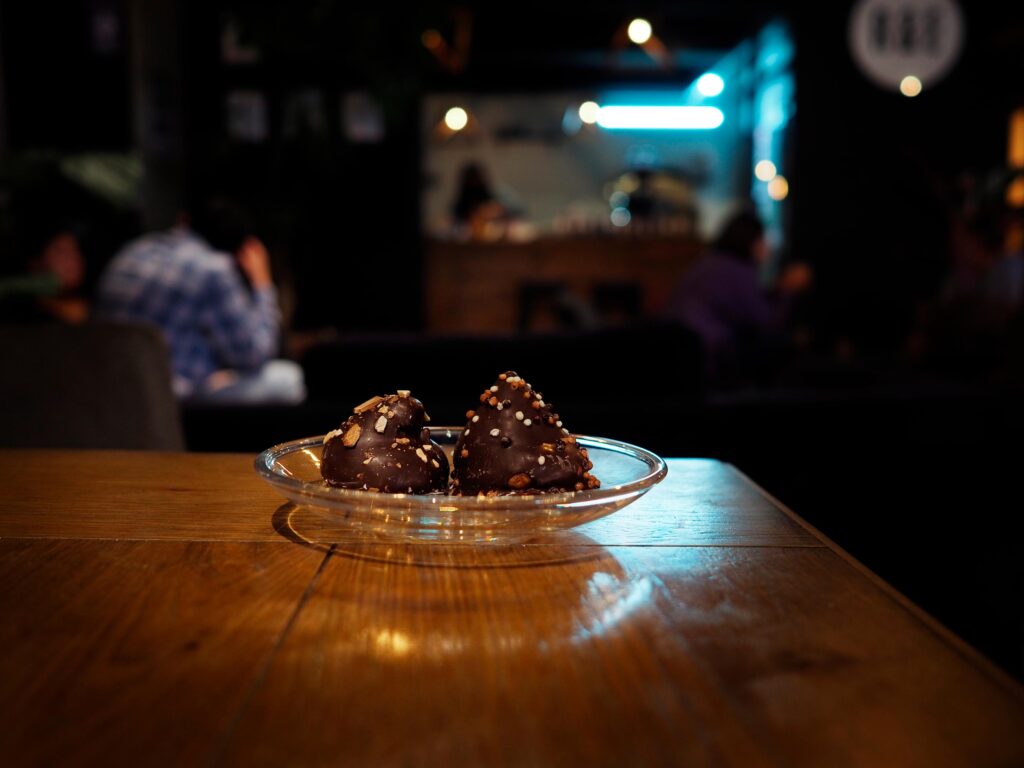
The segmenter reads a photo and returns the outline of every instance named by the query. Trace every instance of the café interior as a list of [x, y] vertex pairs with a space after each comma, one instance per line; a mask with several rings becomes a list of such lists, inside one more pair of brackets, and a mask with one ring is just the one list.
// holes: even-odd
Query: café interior
[[[711, 459], [738, 469], [963, 643], [1014, 686], [1024, 679], [1024, 559], [1014, 531], [1021, 508], [1019, 442], [1024, 416], [1024, 14], [1012, 5], [933, 2], [754, 3], [743, 0], [539, 4], [433, 3], [383, 9], [328, 0], [296, 2], [80, 0], [60, 6], [2, 0], [0, 8], [0, 449], [9, 475], [30, 455], [55, 451], [247, 455], [296, 438], [330, 433], [371, 396], [411, 390], [438, 424], [458, 424], [500, 371], [517, 371], [549, 395], [575, 434], [610, 437], [664, 457]], [[224, 356], [193, 379], [171, 335], [186, 311], [148, 312], [179, 289], [140, 302], [118, 269], [168, 232], [203, 231], [211, 204], [227, 229], [245, 226], [231, 273], [246, 302], [270, 295], [267, 353], [235, 366]], [[514, 764], [551, 764], [586, 753], [527, 751]], [[384, 763], [432, 762], [383, 749]], [[395, 655], [410, 642], [389, 631], [383, 644]], [[637, 765], [668, 754], [638, 751]], [[460, 761], [488, 761], [484, 746]]]

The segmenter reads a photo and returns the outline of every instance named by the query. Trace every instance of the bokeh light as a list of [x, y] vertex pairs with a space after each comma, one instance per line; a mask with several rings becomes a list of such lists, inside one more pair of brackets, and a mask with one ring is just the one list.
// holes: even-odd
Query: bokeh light
[[592, 124], [596, 123], [599, 115], [600, 107], [595, 101], [586, 101], [581, 104], [579, 108], [579, 116], [582, 122], [586, 124]]
[[789, 190], [789, 185], [787, 179], [781, 175], [777, 175], [768, 182], [767, 189], [768, 194], [773, 200], [778, 201], [784, 200], [788, 196]]
[[431, 51], [440, 46], [442, 42], [442, 38], [439, 32], [435, 29], [428, 29], [422, 33], [421, 38], [422, 45]]
[[769, 160], [761, 160], [755, 165], [754, 172], [757, 179], [763, 182], [768, 182], [777, 176], [777, 169], [774, 163]]
[[696, 82], [696, 88], [703, 96], [712, 97], [721, 94], [724, 89], [725, 84], [723, 78], [716, 73], [710, 72], [701, 76]]
[[1024, 176], [1020, 176], [1015, 179], [1007, 186], [1005, 196], [1007, 205], [1012, 208], [1024, 208]]
[[641, 18], [635, 18], [630, 22], [627, 32], [629, 39], [634, 43], [638, 45], [642, 45], [649, 41], [653, 33], [652, 26], [648, 20]]
[[617, 227], [625, 227], [631, 222], [631, 214], [629, 210], [623, 207], [615, 207], [610, 214], [610, 219], [612, 224]]
[[447, 127], [453, 131], [459, 131], [466, 127], [468, 123], [468, 113], [461, 107], [456, 106], [449, 109], [445, 114], [444, 121]]
[[905, 96], [910, 97], [915, 97], [921, 93], [923, 88], [922, 82], [919, 78], [913, 75], [908, 75], [901, 80], [899, 88], [901, 93]]

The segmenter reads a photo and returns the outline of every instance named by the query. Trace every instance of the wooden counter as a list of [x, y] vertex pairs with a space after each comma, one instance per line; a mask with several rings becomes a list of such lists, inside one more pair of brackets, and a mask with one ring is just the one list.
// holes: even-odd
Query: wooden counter
[[662, 305], [679, 277], [698, 255], [701, 247], [696, 241], [685, 239], [611, 237], [544, 239], [526, 243], [459, 243], [432, 241], [426, 242], [425, 279], [428, 330], [439, 332], [507, 332], [517, 330], [523, 299], [531, 286], [562, 284], [580, 300], [590, 302], [603, 286], [634, 287], [639, 295], [641, 312], [649, 315]]

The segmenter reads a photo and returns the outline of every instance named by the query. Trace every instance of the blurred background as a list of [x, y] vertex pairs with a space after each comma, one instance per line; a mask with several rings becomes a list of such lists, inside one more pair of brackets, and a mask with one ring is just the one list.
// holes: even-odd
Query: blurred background
[[[256, 452], [274, 443], [330, 430], [370, 395], [407, 388], [424, 400], [436, 423], [459, 423], [478, 391], [503, 370], [516, 369], [550, 397], [573, 430], [631, 441], [668, 456], [709, 456], [729, 460], [1013, 674], [1024, 675], [1024, 567], [1014, 525], [1024, 506], [1018, 480], [1024, 380], [1024, 11], [1014, 4], [919, 0], [818, 3], [693, 2], [417, 5], [413, 10], [359, 8], [342, 2], [188, 2], [184, 0], [0, 1], [0, 444], [10, 447], [113, 447]], [[221, 321], [233, 343], [202, 352], [205, 325], [182, 342], [178, 331], [222, 299], [177, 287], [178, 274], [125, 266], [123, 255], [167, 247], [167, 231], [198, 234], [206, 255], [232, 265], [223, 304], [244, 312]], [[125, 321], [156, 330], [149, 336], [125, 336]], [[213, 230], [238, 235], [222, 247]]]

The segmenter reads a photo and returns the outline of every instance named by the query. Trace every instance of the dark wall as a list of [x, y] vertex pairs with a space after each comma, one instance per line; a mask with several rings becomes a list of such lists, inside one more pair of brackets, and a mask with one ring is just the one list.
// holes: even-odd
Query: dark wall
[[126, 150], [131, 144], [131, 123], [127, 57], [128, 33], [123, 0], [95, 0], [91, 3], [46, 1], [18, 2], [7, 0], [0, 5], [0, 30], [6, 104], [7, 136], [10, 150], [44, 148], [71, 151], [94, 150]]
[[1005, 165], [1007, 118], [1014, 107], [1024, 106], [1024, 15], [1019, 4], [960, 3], [966, 21], [966, 41], [959, 61], [944, 81], [913, 99], [877, 88], [857, 69], [847, 46], [847, 24], [852, 3], [819, 3], [793, 14], [797, 48], [797, 133], [795, 143], [797, 167], [792, 179], [793, 233], [796, 254], [815, 263], [822, 298], [819, 322], [830, 338], [848, 337], [864, 350], [884, 352], [901, 343], [921, 300], [934, 295], [946, 274], [950, 252], [950, 214], [961, 205], [963, 183], [968, 174], [985, 174]]
[[[247, 201], [257, 214], [273, 252], [284, 255], [276, 264], [297, 299], [293, 324], [297, 328], [399, 329], [420, 327], [422, 310], [419, 231], [418, 64], [422, 51], [414, 18], [405, 17], [388, 30], [385, 14], [369, 14], [341, 4], [250, 4], [225, 2], [187, 5], [183, 17], [186, 148], [189, 187], [219, 187]], [[270, 134], [264, 143], [246, 144], [230, 140], [225, 129], [225, 96], [234, 89], [257, 89], [268, 101]], [[343, 138], [339, 104], [343, 94], [356, 90], [369, 92], [383, 107], [386, 132], [379, 143], [355, 144]], [[288, 97], [303, 89], [316, 89], [324, 99], [325, 134], [288, 138], [281, 130]], [[220, 29], [226, 12], [235, 17], [247, 43], [260, 48], [260, 61], [249, 65], [227, 66], [220, 59]]]

